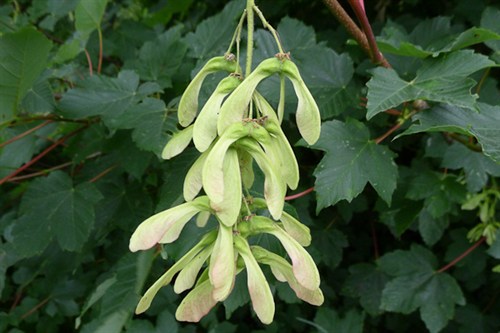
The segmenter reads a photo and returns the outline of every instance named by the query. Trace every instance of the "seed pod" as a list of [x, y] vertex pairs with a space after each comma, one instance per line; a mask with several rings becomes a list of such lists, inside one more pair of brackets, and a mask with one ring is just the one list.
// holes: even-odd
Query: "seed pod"
[[245, 151], [246, 150], [238, 149], [238, 156], [241, 173], [241, 177], [243, 185], [245, 188], [250, 189], [252, 186], [255, 178], [253, 170], [253, 160], [252, 156]]
[[279, 121], [274, 111], [269, 103], [265, 99], [263, 96], [256, 92], [254, 95], [255, 104], [262, 114], [262, 115], [268, 119], [264, 122], [264, 127], [272, 136], [272, 144], [270, 148], [275, 153], [275, 163], [279, 165], [280, 172], [284, 175], [284, 178], [291, 189], [296, 189], [300, 178], [299, 169], [297, 161], [293, 151], [284, 133], [279, 125]]
[[247, 151], [255, 160], [265, 176], [264, 189], [264, 194], [267, 206], [271, 214], [276, 220], [280, 219], [283, 210], [285, 193], [286, 191], [286, 184], [280, 173], [275, 168], [271, 161], [261, 148], [258, 143], [250, 139], [246, 138], [238, 140], [238, 146]]
[[180, 271], [175, 281], [174, 286], [174, 292], [179, 294], [193, 287], [196, 281], [196, 279], [203, 265], [208, 259], [211, 253], [214, 246], [213, 244], [210, 244], [201, 251]]
[[312, 95], [302, 79], [296, 65], [291, 61], [285, 61], [283, 63], [283, 72], [291, 81], [298, 99], [298, 105], [296, 113], [296, 120], [299, 131], [306, 142], [311, 145], [317, 141], [320, 135], [321, 125], [321, 119], [319, 109]]
[[274, 300], [270, 289], [266, 279], [258, 263], [255, 259], [246, 240], [239, 235], [235, 235], [235, 246], [239, 254], [240, 254], [244, 261], [247, 273], [247, 284], [253, 308], [261, 322], [265, 324], [270, 324], [272, 321], [274, 316], [275, 308]]
[[202, 170], [206, 159], [208, 155], [208, 150], [207, 152], [202, 153], [189, 169], [185, 177], [183, 185], [183, 196], [186, 201], [191, 201], [197, 196], [200, 191], [202, 187]]
[[184, 151], [191, 141], [193, 137], [193, 126], [190, 126], [180, 131], [175, 133], [172, 137], [167, 143], [162, 152], [162, 158], [167, 160], [175, 156], [176, 156]]
[[320, 306], [324, 301], [324, 297], [320, 288], [310, 290], [299, 284], [293, 273], [292, 266], [283, 258], [278, 255], [258, 246], [252, 246], [251, 251], [258, 262], [269, 265], [273, 274], [276, 278], [282, 282], [287, 282], [294, 291], [297, 297], [313, 305]]
[[223, 162], [224, 198], [220, 203], [211, 202], [211, 206], [220, 222], [229, 227], [233, 226], [236, 222], [241, 210], [242, 200], [241, 171], [240, 171], [238, 157], [236, 150], [232, 148], [229, 148], [226, 153]]
[[210, 281], [214, 289], [212, 296], [217, 301], [223, 301], [229, 296], [234, 284], [236, 268], [235, 263], [235, 258], [233, 244], [233, 229], [220, 224], [217, 238], [211, 255], [209, 269], [209, 275]]
[[175, 316], [178, 321], [193, 322], [199, 322], [217, 303], [217, 301], [213, 299], [212, 295], [213, 291], [213, 286], [211, 285], [209, 280], [206, 280], [199, 284], [191, 291], [188, 294], [182, 301], [176, 311]]
[[150, 287], [142, 297], [139, 302], [134, 313], [139, 314], [145, 312], [150, 306], [152, 301], [160, 288], [170, 283], [174, 275], [181, 270], [188, 264], [207, 246], [211, 244], [215, 241], [216, 237], [216, 231], [211, 231], [203, 236], [201, 240], [179, 260]]
[[240, 123], [233, 124], [219, 139], [210, 151], [203, 167], [202, 176], [203, 187], [211, 202], [216, 203], [221, 203], [224, 199], [224, 175], [223, 164], [226, 153], [230, 145], [240, 138], [250, 135], [251, 126], [247, 123], [238, 122]]
[[282, 64], [283, 63], [274, 57], [262, 61], [249, 76], [245, 78], [241, 84], [235, 89], [223, 104], [220, 111], [217, 127], [219, 135], [223, 133], [227, 127], [234, 123], [238, 122], [245, 118], [245, 113], [250, 102], [254, 91], [257, 85], [264, 79], [281, 70]]
[[181, 97], [178, 109], [178, 115], [179, 123], [184, 127], [185, 127], [192, 123], [198, 111], [198, 96], [203, 82], [207, 75], [219, 71], [226, 71], [230, 73], [235, 72], [237, 68], [236, 66], [236, 62], [227, 60], [222, 56], [218, 57], [215, 57], [209, 60], [202, 68], [192, 80]]
[[309, 246], [311, 242], [311, 238], [310, 229], [305, 225], [300, 222], [292, 216], [284, 211], [281, 217], [280, 221], [281, 221], [286, 232], [292, 237], [301, 245], [305, 247]]
[[132, 252], [149, 249], [158, 243], [169, 243], [175, 240], [186, 223], [195, 215], [201, 211], [206, 211], [210, 210], [208, 197], [199, 197], [194, 200], [169, 209], [151, 216], [140, 224], [134, 232], [130, 240], [129, 247]]
[[312, 258], [306, 250], [292, 237], [267, 217], [259, 216], [253, 216], [250, 223], [254, 229], [254, 232], [261, 232], [272, 234], [278, 239], [285, 249], [292, 261], [292, 265], [293, 273], [299, 284], [305, 288], [311, 290], [315, 290], [319, 288], [320, 282], [319, 272]]
[[194, 124], [193, 135], [193, 141], [196, 147], [200, 152], [204, 152], [210, 145], [217, 135], [217, 120], [223, 99], [241, 83], [240, 78], [232, 75], [221, 80], [214, 92], [207, 101], [200, 112]]

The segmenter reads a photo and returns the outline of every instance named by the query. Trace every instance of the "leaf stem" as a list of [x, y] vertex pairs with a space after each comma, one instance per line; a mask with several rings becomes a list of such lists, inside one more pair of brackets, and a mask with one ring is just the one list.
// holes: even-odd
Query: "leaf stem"
[[46, 304], [51, 298], [51, 296], [49, 296], [47, 297], [36, 305], [31, 309], [27, 312], [23, 314], [20, 318], [22, 320], [23, 320], [38, 310]]
[[253, 46], [254, 19], [254, 14], [253, 10], [254, 4], [254, 0], [247, 0], [246, 10], [247, 14], [247, 54], [246, 65], [245, 76], [247, 77], [251, 72], [252, 68]]
[[89, 71], [89, 75], [92, 76], [93, 74], [93, 66], [91, 58], [89, 53], [85, 48], [84, 51], [87, 59]]
[[34, 132], [41, 128], [42, 128], [49, 124], [53, 122], [52, 120], [48, 120], [44, 122], [20, 134], [2, 143], [0, 143], [0, 148], [2, 148], [7, 145], [11, 143], [21, 139]]
[[455, 133], [447, 133], [446, 136], [462, 144], [471, 150], [477, 152], [482, 152], [482, 148], [470, 142], [466, 139]]
[[103, 58], [103, 39], [102, 30], [99, 28], [97, 29], [99, 41], [99, 51], [98, 66], [97, 71], [99, 75], [101, 73]]
[[234, 33], [232, 37], [232, 39], [226, 53], [227, 54], [231, 53], [232, 50], [235, 42], [239, 39], [238, 36], [240, 35], [243, 23], [246, 17], [246, 9], [245, 9], [241, 17]]
[[483, 237], [480, 239], [465, 251], [460, 255], [453, 260], [448, 264], [444, 266], [437, 271], [437, 273], [442, 273], [454, 266], [468, 255], [475, 249], [485, 241], [486, 239], [487, 238]]
[[259, 17], [264, 27], [270, 31], [273, 36], [275, 40], [280, 53], [285, 53], [283, 49], [277, 32], [268, 22], [265, 18], [263, 14], [258, 7], [254, 5], [253, 8]]
[[91, 183], [93, 183], [97, 181], [106, 175], [117, 167], [117, 165], [112, 165], [112, 166], [106, 169], [88, 181]]
[[283, 199], [285, 199], [285, 201], [292, 200], [302, 197], [314, 191], [314, 187], [311, 187], [303, 191], [293, 195], [287, 196]]

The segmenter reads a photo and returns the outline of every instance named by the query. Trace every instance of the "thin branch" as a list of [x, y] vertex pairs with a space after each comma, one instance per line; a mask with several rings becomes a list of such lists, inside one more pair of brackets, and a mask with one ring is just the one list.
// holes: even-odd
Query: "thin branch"
[[304, 196], [314, 191], [314, 187], [313, 187], [306, 189], [306, 190], [296, 194], [284, 197], [285, 201], [296, 199]]
[[2, 148], [7, 145], [18, 140], [23, 138], [30, 134], [47, 125], [53, 122], [52, 120], [48, 120], [44, 122], [20, 134], [2, 143], [0, 143], [0, 148]]
[[38, 310], [46, 304], [51, 298], [51, 296], [49, 296], [43, 300], [27, 312], [23, 314], [20, 318], [22, 320], [23, 320]]
[[486, 240], [486, 239], [487, 238], [483, 237], [480, 239], [465, 251], [448, 264], [444, 266], [437, 271], [437, 273], [442, 273], [446, 271], [450, 268], [454, 266], [468, 255]]
[[374, 63], [382, 66], [387, 68], [391, 68], [391, 66], [380, 51], [377, 45], [375, 37], [367, 16], [365, 10], [363, 6], [363, 1], [357, 0], [348, 0], [355, 13], [360, 23], [368, 42], [370, 51], [371, 58]]
[[91, 183], [93, 183], [97, 181], [106, 175], [118, 166], [116, 165], [114, 165], [106, 169], [88, 181]]
[[[49, 174], [50, 172], [66, 168], [74, 164], [73, 162], [67, 162], [62, 164], [46, 169], [40, 171], [25, 175], [11, 178], [8, 182], [15, 182], [40, 176], [43, 176]], [[99, 152], [90, 155], [85, 158], [85, 160], [88, 160], [99, 156], [103, 153]]]
[[471, 150], [477, 152], [482, 152], [482, 148], [472, 143], [468, 140], [464, 138], [457, 134], [453, 133], [446, 133], [446, 136], [462, 144]]
[[66, 140], [82, 131], [84, 129], [88, 127], [88, 125], [81, 127], [78, 129], [59, 139], [50, 146], [48, 147], [38, 155], [28, 162], [16, 170], [12, 173], [6, 176], [0, 180], [0, 185], [8, 181], [34, 164], [47, 154], [58, 146], [64, 143]]
[[361, 29], [357, 25], [350, 17], [337, 0], [324, 0], [324, 2], [331, 12], [336, 18], [346, 29], [349, 33], [358, 43], [363, 50], [369, 55], [371, 55], [371, 53], [367, 38]]
[[98, 28], [97, 31], [98, 31], [99, 45], [99, 51], [98, 66], [97, 71], [99, 75], [101, 73], [103, 57], [103, 39], [102, 32], [100, 28]]
[[378, 243], [378, 239], [375, 227], [375, 224], [373, 220], [370, 220], [371, 231], [373, 243], [374, 256], [375, 260], [378, 260], [380, 255]]
[[87, 59], [89, 71], [90, 76], [94, 75], [93, 74], [93, 68], [92, 61], [90, 55], [86, 49], [84, 51]]

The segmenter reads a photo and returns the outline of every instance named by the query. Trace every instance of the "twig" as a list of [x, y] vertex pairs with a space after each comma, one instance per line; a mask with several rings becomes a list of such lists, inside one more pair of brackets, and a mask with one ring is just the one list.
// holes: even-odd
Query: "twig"
[[23, 138], [30, 134], [47, 125], [53, 122], [52, 120], [48, 120], [44, 122], [20, 134], [2, 143], [0, 143], [0, 148], [2, 148], [7, 145], [18, 140]]
[[49, 296], [43, 300], [27, 312], [23, 314], [20, 318], [22, 320], [23, 320], [38, 310], [46, 304], [51, 298], [51, 296]]
[[117, 167], [117, 165], [114, 165], [106, 169], [88, 181], [91, 183], [93, 183], [100, 179]]
[[287, 196], [284, 198], [286, 201], [296, 199], [306, 195], [314, 191], [314, 187], [313, 187], [306, 189], [306, 190], [299, 193], [293, 195]]
[[387, 68], [391, 68], [391, 66], [380, 51], [377, 45], [375, 37], [364, 8], [363, 5], [363, 1], [357, 0], [348, 0], [355, 13], [360, 23], [368, 42], [371, 56], [373, 62], [377, 64]]
[[375, 228], [375, 223], [372, 221], [374, 220], [370, 220], [371, 231], [373, 243], [373, 247], [375, 260], [378, 260], [379, 256], [379, 251], [378, 240]]
[[6, 176], [0, 180], [0, 185], [8, 181], [34, 164], [47, 154], [58, 146], [65, 142], [66, 140], [82, 131], [84, 129], [88, 127], [88, 125], [83, 126], [76, 130], [61, 138], [55, 142], [31, 160], [16, 170], [12, 173]]
[[486, 240], [486, 239], [487, 238], [483, 237], [480, 239], [465, 251], [448, 264], [438, 270], [437, 273], [442, 273], [444, 272], [455, 265], [460, 261], [463, 259]]
[[346, 29], [350, 34], [357, 42], [364, 51], [369, 55], [371, 55], [370, 47], [367, 38], [363, 32], [350, 17], [337, 0], [324, 0], [324, 2], [336, 18]]
[[471, 150], [477, 152], [482, 152], [482, 148], [470, 142], [466, 139], [457, 134], [453, 133], [446, 133], [446, 136], [462, 144]]

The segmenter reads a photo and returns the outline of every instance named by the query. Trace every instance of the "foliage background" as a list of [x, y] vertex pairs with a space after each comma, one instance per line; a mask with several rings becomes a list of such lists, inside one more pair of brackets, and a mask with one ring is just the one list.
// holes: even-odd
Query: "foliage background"
[[[292, 114], [295, 101], [289, 101], [284, 126], [298, 156], [302, 176], [299, 191], [315, 186], [314, 193], [290, 202], [290, 207], [313, 231], [313, 243], [309, 248], [320, 269], [326, 301], [319, 309], [299, 302], [287, 286], [273, 282], [277, 310], [274, 323], [263, 327], [251, 311], [243, 277], [237, 280], [232, 296], [196, 325], [175, 322], [173, 314], [181, 298], [165, 286], [146, 315], [134, 316], [132, 312], [143, 290], [194, 243], [201, 231], [191, 224], [175, 244], [138, 254], [128, 253], [128, 239], [137, 225], [153, 213], [182, 202], [182, 179], [198, 152], [193, 148], [171, 161], [160, 161], [161, 149], [176, 130], [176, 103], [193, 74], [207, 59], [225, 52], [244, 4], [242, 0], [178, 1], [132, 0], [113, 1], [67, 0], [18, 0], [0, 4], [0, 332], [250, 332], [307, 331], [330, 332], [497, 332], [500, 327], [500, 276], [492, 271], [500, 259], [500, 241], [493, 239], [497, 233], [500, 165], [500, 96], [498, 88], [500, 49], [500, 6], [494, 1], [425, 1], [413, 0], [366, 2], [366, 8], [380, 46], [394, 70], [375, 68], [321, 1], [261, 1], [257, 3], [271, 23], [277, 27], [286, 50], [290, 52], [321, 109], [324, 125], [321, 139], [314, 147], [305, 147], [299, 139]], [[277, 52], [268, 32], [256, 31], [255, 63]], [[260, 89], [276, 104], [278, 93], [267, 80]], [[217, 82], [215, 77], [204, 86], [203, 98], [207, 98]], [[431, 109], [423, 110], [411, 101], [427, 99]], [[269, 247], [277, 246], [270, 238], [260, 240]], [[407, 129], [407, 135], [390, 140]]]

